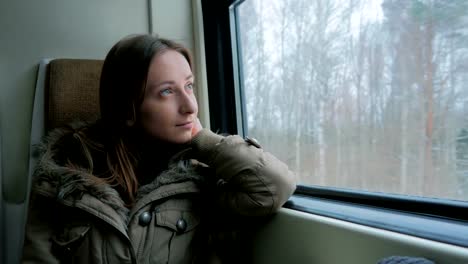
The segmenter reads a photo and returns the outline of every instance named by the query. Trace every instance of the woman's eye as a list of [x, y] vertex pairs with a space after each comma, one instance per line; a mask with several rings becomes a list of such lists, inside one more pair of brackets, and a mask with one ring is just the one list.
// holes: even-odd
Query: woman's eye
[[188, 84], [186, 85], [186, 89], [193, 90], [194, 86], [191, 82], [190, 84]]
[[173, 91], [169, 88], [165, 89], [164, 89], [159, 92], [161, 94], [159, 95], [165, 96], [170, 95], [172, 92]]

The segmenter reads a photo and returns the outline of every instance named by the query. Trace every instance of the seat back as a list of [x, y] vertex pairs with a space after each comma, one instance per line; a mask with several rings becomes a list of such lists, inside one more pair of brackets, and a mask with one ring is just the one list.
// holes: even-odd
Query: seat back
[[[0, 256], [7, 255], [0, 259], [0, 263], [19, 263], [21, 255], [24, 235], [24, 228], [26, 221], [29, 196], [31, 185], [32, 175], [38, 158], [35, 152], [35, 147], [49, 130], [62, 126], [75, 120], [92, 121], [99, 118], [99, 83], [103, 60], [75, 59], [44, 59], [40, 61], [36, 83], [32, 118], [30, 144], [29, 172], [27, 176], [16, 180], [16, 186], [2, 186], [8, 190], [20, 186], [27, 186], [18, 191], [26, 198], [24, 203], [18, 204], [0, 204], [0, 236], [6, 239], [10, 242], [0, 246]], [[1, 177], [1, 163], [0, 165], [0, 181]]]
[[[30, 145], [32, 151], [34, 145], [38, 144], [47, 131], [54, 128], [62, 126], [74, 120], [89, 121], [93, 121], [99, 117], [99, 85], [100, 75], [103, 63], [103, 60], [75, 59], [42, 59], [39, 64], [35, 92], [32, 120]], [[30, 165], [30, 170], [34, 167]]]
[[75, 59], [41, 59], [39, 66], [35, 91], [31, 130], [30, 145], [30, 155], [28, 185], [28, 191], [32, 175], [36, 162], [35, 147], [49, 130], [66, 124], [75, 120], [90, 121], [96, 120], [99, 116], [99, 83], [103, 60]]

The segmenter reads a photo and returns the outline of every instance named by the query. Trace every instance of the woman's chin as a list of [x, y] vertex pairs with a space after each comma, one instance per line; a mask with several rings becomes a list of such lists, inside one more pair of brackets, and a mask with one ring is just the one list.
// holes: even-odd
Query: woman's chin
[[169, 137], [167, 140], [168, 142], [176, 144], [185, 144], [190, 142], [192, 138], [191, 133], [185, 133], [187, 134], [178, 135], [173, 137]]

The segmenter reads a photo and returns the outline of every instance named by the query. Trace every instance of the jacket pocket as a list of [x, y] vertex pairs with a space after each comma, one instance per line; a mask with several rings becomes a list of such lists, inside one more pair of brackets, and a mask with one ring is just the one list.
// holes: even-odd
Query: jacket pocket
[[191, 263], [194, 257], [193, 253], [195, 244], [194, 241], [200, 221], [199, 213], [192, 208], [190, 201], [171, 201], [155, 208], [155, 224], [159, 234], [155, 239], [164, 238], [165, 241], [159, 241], [156, 243], [165, 243], [165, 251], [167, 262], [165, 263]]
[[[75, 257], [80, 248], [84, 246], [83, 244], [86, 239], [88, 233], [90, 229], [90, 225], [69, 225], [65, 226], [52, 236], [52, 250], [54, 254], [58, 256], [62, 263], [76, 263]], [[85, 258], [85, 256], [80, 254], [80, 259]]]
[[179, 235], [188, 232], [192, 230], [198, 226], [200, 220], [198, 216], [194, 212], [188, 211], [182, 211], [172, 210], [170, 211], [156, 211], [155, 216], [156, 214], [156, 225], [167, 228]]

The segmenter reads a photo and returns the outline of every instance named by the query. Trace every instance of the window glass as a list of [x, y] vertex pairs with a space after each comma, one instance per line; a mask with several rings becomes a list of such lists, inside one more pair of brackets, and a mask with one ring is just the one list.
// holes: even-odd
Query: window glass
[[257, 138], [264, 147], [289, 165], [298, 175], [299, 183], [462, 200], [468, 200], [468, 1], [460, 0], [246, 0], [236, 7], [241, 84], [244, 101], [246, 130], [249, 136]]

